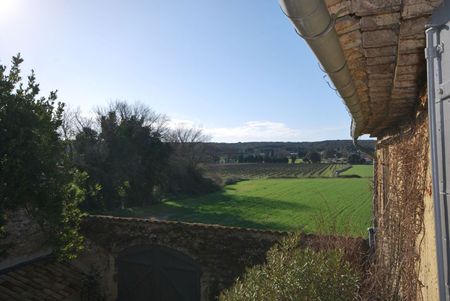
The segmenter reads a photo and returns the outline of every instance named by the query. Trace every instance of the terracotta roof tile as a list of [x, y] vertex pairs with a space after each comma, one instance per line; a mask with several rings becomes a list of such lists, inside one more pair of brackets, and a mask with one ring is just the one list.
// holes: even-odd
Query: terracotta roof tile
[[335, 27], [341, 42], [353, 80], [358, 83], [357, 88], [360, 99], [364, 117], [367, 122], [361, 134], [369, 134], [373, 136], [383, 136], [383, 132], [390, 127], [397, 126], [403, 122], [408, 122], [415, 114], [414, 109], [419, 100], [419, 94], [423, 87], [422, 77], [425, 71], [424, 49], [425, 45], [425, 27], [434, 8], [440, 4], [443, 0], [326, 0], [330, 13], [335, 13], [339, 11]]
[[67, 300], [68, 298], [79, 294], [81, 290], [81, 284], [84, 276], [80, 271], [66, 263], [57, 262], [49, 258], [45, 258], [30, 263], [11, 268], [0, 272], [0, 300], [10, 300], [31, 301], [38, 300], [42, 301], [47, 300]]

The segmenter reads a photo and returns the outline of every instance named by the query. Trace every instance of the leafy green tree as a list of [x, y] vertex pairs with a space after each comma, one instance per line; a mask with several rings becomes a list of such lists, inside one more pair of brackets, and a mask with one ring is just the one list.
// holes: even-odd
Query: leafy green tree
[[112, 209], [122, 207], [142, 206], [154, 202], [153, 191], [163, 184], [163, 174], [167, 166], [171, 150], [170, 145], [161, 141], [166, 132], [164, 116], [156, 114], [148, 108], [137, 104], [133, 106], [123, 102], [111, 103], [109, 107], [98, 110], [98, 132], [90, 127], [85, 127], [76, 136], [74, 143], [74, 160], [76, 167], [90, 175], [85, 188], [89, 193], [83, 208], [91, 210], [102, 209]]
[[76, 134], [74, 141], [71, 142], [72, 158], [72, 162], [78, 169], [83, 170], [85, 174], [85, 178], [83, 182], [83, 187], [86, 193], [83, 201], [80, 205], [80, 208], [86, 211], [99, 211], [104, 210], [107, 206], [105, 201], [101, 192], [103, 187], [100, 183], [104, 183], [100, 179], [107, 177], [108, 173], [103, 168], [103, 156], [104, 151], [101, 146], [98, 134], [97, 132], [89, 127], [86, 126], [81, 128], [80, 132]]
[[328, 159], [335, 158], [336, 158], [336, 154], [337, 154], [335, 150], [333, 149], [327, 149], [324, 154], [324, 157]]
[[71, 171], [65, 156], [64, 145], [61, 140], [58, 131], [62, 121], [63, 103], [57, 101], [56, 91], [51, 93], [47, 98], [39, 96], [39, 86], [36, 82], [35, 73], [31, 72], [26, 85], [22, 81], [20, 73], [20, 65], [23, 61], [20, 54], [12, 58], [12, 66], [8, 73], [6, 66], [0, 66], [0, 204], [1, 216], [8, 210], [13, 210], [24, 207], [39, 223], [48, 234], [49, 242], [55, 247], [55, 251], [63, 258], [72, 258], [81, 249], [82, 239], [78, 232], [81, 214], [77, 206], [82, 199], [84, 193], [78, 186], [81, 180], [76, 171]]

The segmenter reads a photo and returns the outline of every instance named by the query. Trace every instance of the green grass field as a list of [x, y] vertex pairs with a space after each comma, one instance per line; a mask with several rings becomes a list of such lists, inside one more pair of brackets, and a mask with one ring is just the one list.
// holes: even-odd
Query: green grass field
[[371, 195], [368, 178], [330, 178], [326, 179], [316, 178], [314, 179], [257, 179], [226, 186], [224, 191], [193, 198], [182, 198], [174, 200], [167, 200], [163, 203], [142, 208], [128, 209], [116, 211], [110, 214], [121, 216], [146, 217], [154, 217], [162, 219], [255, 228], [281, 230], [331, 233], [356, 236], [364, 236], [370, 223], [371, 213]]
[[343, 172], [339, 175], [344, 176], [350, 176], [354, 175], [359, 176], [365, 178], [373, 178], [373, 165], [352, 165], [352, 167], [344, 172]]

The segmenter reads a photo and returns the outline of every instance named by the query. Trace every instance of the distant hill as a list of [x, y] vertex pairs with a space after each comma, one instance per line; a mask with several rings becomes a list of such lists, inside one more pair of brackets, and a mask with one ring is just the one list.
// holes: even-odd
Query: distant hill
[[[326, 141], [308, 142], [250, 142], [228, 143], [206, 143], [214, 161], [218, 161], [223, 158], [234, 160], [238, 160], [239, 157], [246, 156], [259, 156], [279, 158], [286, 157], [293, 153], [297, 154], [299, 158], [303, 157], [307, 152], [315, 151], [325, 155], [326, 154], [334, 153], [339, 157], [348, 157], [350, 154], [359, 153], [359, 152], [354, 145], [352, 140], [324, 140]], [[375, 140], [360, 140], [360, 144], [366, 148], [374, 150], [375, 148]]]

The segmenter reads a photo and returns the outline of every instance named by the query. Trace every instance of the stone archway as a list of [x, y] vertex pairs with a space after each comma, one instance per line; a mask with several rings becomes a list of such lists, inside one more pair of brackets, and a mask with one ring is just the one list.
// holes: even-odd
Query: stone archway
[[140, 246], [130, 248], [119, 254], [118, 259], [118, 300], [122, 301], [142, 301], [146, 300], [159, 301], [170, 301], [174, 300], [193, 301], [200, 301], [200, 282], [201, 270], [199, 266], [193, 259], [186, 255], [173, 249], [160, 246]]

